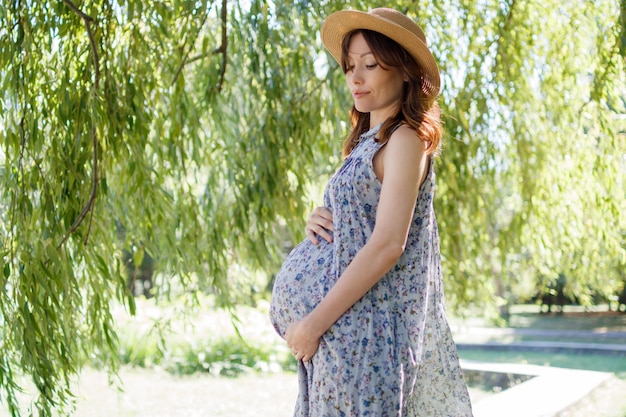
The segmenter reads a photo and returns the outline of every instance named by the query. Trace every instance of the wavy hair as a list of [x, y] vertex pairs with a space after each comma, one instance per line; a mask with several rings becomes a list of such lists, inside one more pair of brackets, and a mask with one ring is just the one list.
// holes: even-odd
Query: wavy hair
[[[417, 132], [419, 139], [427, 143], [426, 150], [427, 154], [435, 154], [439, 150], [443, 132], [440, 109], [435, 97], [429, 99], [423, 92], [423, 80], [421, 69], [413, 58], [397, 43], [386, 36], [374, 31], [361, 29], [347, 33], [342, 42], [342, 67], [345, 74], [348, 70], [348, 52], [351, 39], [356, 34], [361, 33], [381, 68], [398, 67], [408, 79], [404, 84], [401, 104], [396, 114], [385, 121], [381, 127], [378, 142], [385, 144], [397, 126], [403, 123], [408, 125]], [[370, 114], [359, 112], [353, 104], [350, 114], [352, 130], [344, 142], [342, 153], [344, 158], [348, 156], [358, 143], [361, 135], [369, 130]]]

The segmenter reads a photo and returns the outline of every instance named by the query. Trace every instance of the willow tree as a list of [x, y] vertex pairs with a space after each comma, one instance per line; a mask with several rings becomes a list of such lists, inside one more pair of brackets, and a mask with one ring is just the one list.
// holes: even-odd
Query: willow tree
[[[95, 0], [30, 1], [3, 0], [0, 10], [1, 148], [0, 153], [0, 253], [3, 290], [0, 294], [0, 380], [2, 401], [15, 416], [19, 414], [15, 394], [19, 375], [30, 375], [40, 394], [36, 406], [44, 416], [70, 400], [69, 382], [86, 358], [96, 358], [115, 368], [116, 335], [110, 305], [123, 302], [132, 313], [133, 301], [125, 286], [119, 252], [132, 247], [135, 264], [147, 253], [157, 260], [159, 297], [178, 292], [213, 292], [222, 305], [233, 305], [232, 265], [242, 265], [272, 274], [281, 260], [284, 243], [302, 238], [302, 219], [315, 201], [306, 190], [324, 180], [340, 161], [338, 155], [350, 101], [340, 68], [325, 54], [317, 35], [323, 17], [347, 4], [343, 2], [265, 1], [225, 2], [171, 0], [166, 2]], [[540, 276], [568, 273], [571, 288], [612, 288], [615, 269], [624, 264], [625, 198], [625, 1], [595, 1], [449, 0], [413, 2], [397, 1], [392, 5], [421, 21], [440, 64], [444, 80], [441, 101], [449, 134], [438, 163], [439, 180], [438, 207], [449, 304], [458, 310], [475, 302], [491, 306], [533, 285]], [[354, 1], [350, 6], [366, 10], [376, 4]]]
[[454, 11], [447, 14], [425, 14], [428, 20], [447, 28], [436, 32], [435, 42], [441, 49], [439, 54], [445, 76], [443, 99], [450, 139], [441, 159], [439, 195], [447, 271], [459, 298], [492, 297], [505, 314], [509, 300], [531, 296], [537, 287], [563, 276], [567, 277], [566, 293], [585, 304], [592, 303], [592, 296], [607, 299], [623, 284], [617, 271], [626, 267], [626, 113], [626, 1], [511, 1], [460, 1], [460, 8], [442, 7]]

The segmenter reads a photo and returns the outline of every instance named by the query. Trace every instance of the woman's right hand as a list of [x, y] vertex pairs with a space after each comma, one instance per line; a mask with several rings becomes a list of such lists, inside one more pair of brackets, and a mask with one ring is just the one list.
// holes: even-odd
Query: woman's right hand
[[334, 230], [333, 225], [332, 212], [326, 207], [317, 207], [312, 212], [307, 221], [305, 228], [306, 235], [311, 242], [316, 245], [319, 243], [318, 236], [329, 242], [333, 242], [333, 237], [331, 233]]

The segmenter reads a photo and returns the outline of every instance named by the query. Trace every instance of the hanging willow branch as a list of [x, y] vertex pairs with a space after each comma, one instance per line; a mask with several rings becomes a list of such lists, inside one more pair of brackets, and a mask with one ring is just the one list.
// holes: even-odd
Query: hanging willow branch
[[227, 62], [227, 11], [226, 6], [227, 2], [226, 0], [222, 0], [221, 18], [222, 28], [222, 37], [220, 46], [215, 53], [221, 53], [223, 58], [223, 62], [220, 73], [220, 80], [217, 87], [217, 91], [220, 92], [223, 85], [225, 74]]
[[626, 59], [626, 0], [622, 0], [620, 4], [620, 20], [619, 18], [620, 26], [620, 37], [619, 48], [620, 54], [622, 58]]
[[210, 54], [199, 54], [183, 62], [182, 65], [200, 60], [210, 56], [221, 54], [222, 56], [222, 65], [220, 69], [219, 80], [217, 87], [217, 92], [221, 91], [224, 81], [227, 62], [227, 48], [228, 44], [227, 29], [227, 0], [222, 0], [221, 15], [221, 43], [219, 47], [214, 49]]
[[[97, 131], [93, 121], [92, 122], [91, 136], [93, 149], [92, 180], [91, 192], [88, 200], [81, 210], [79, 214], [57, 247], [58, 249], [66, 242], [70, 235], [76, 231], [88, 214], [91, 214], [87, 233], [85, 237], [84, 243], [87, 244], [88, 239], [91, 228], [94, 207], [97, 195], [98, 181], [98, 140]], [[94, 67], [94, 92], [99, 91], [100, 73], [99, 55], [93, 31], [91, 26], [95, 21], [92, 17], [86, 14], [79, 9], [69, 0], [63, 0], [63, 3], [82, 19], [86, 29], [92, 55]]]
[[[195, 37], [189, 44], [188, 50], [185, 53], [181, 62], [179, 65], [171, 83], [171, 85], [174, 85], [179, 76], [183, 69], [186, 64], [193, 61], [188, 59], [189, 54], [194, 47], [195, 40], [199, 35], [208, 17], [208, 5], [207, 10], [204, 15], [203, 19], [201, 23], [198, 27]], [[185, 39], [181, 48], [184, 51], [186, 45], [189, 38], [185, 38]]]
[[498, 32], [497, 43], [497, 49], [496, 60], [494, 60], [493, 69], [494, 73], [499, 65], [503, 65], [506, 66], [507, 55], [504, 51], [504, 36], [510, 29], [511, 22], [513, 17], [513, 12], [515, 8], [516, 0], [511, 0], [507, 13], [502, 23]]

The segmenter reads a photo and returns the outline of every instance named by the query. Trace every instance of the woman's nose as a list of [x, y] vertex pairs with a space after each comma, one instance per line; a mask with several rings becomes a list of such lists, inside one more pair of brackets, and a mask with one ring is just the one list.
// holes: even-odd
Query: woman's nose
[[351, 71], [350, 80], [353, 84], [360, 84], [364, 81], [363, 80], [360, 70], [359, 70], [355, 68]]

